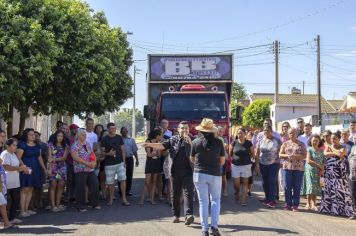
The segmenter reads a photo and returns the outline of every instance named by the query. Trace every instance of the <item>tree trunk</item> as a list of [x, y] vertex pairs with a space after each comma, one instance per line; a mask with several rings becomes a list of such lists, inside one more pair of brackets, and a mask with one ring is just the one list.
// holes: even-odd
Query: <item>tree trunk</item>
[[20, 116], [19, 129], [19, 133], [22, 133], [25, 127], [25, 121], [28, 115], [27, 113], [21, 112], [20, 111]]
[[8, 113], [7, 128], [7, 137], [11, 137], [13, 134], [13, 106], [14, 105], [10, 104], [8, 109]]

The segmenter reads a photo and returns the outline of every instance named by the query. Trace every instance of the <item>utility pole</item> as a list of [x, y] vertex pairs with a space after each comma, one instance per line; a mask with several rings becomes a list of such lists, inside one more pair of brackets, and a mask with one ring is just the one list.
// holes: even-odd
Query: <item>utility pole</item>
[[276, 40], [274, 43], [274, 47], [275, 65], [275, 90], [274, 101], [277, 106], [278, 102], [279, 86], [279, 41]]
[[318, 119], [318, 125], [321, 126], [322, 124], [321, 104], [321, 80], [320, 63], [320, 35], [317, 35], [316, 41], [317, 47], [317, 101]]
[[302, 83], [302, 87], [303, 89], [302, 90], [304, 96], [305, 93], [305, 81], [303, 79]]
[[279, 42], [277, 39], [274, 43], [274, 47], [275, 65], [275, 90], [274, 99], [275, 109], [274, 114], [275, 112], [273, 119], [274, 121], [274, 128], [277, 129], [277, 123], [275, 118], [277, 114], [276, 113], [277, 113], [279, 93]]
[[136, 95], [135, 91], [137, 90], [135, 90], [136, 74], [136, 67], [134, 64], [134, 68], [133, 85], [133, 103], [132, 120], [132, 134], [131, 136], [134, 140], [136, 136], [136, 127], [135, 110], [135, 93]]

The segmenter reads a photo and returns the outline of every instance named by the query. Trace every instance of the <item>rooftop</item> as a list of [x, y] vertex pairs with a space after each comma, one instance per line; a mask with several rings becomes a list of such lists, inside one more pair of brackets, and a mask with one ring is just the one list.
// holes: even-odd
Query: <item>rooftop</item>
[[[314, 103], [316, 107], [317, 101], [317, 95], [315, 94], [279, 94], [278, 103], [281, 104], [297, 104], [314, 105]], [[274, 104], [274, 93], [253, 93], [250, 97], [251, 101], [253, 101], [257, 99], [270, 99]], [[322, 97], [321, 98], [321, 111], [324, 113], [333, 113], [337, 112], [335, 108]]]
[[327, 100], [327, 101], [335, 110], [339, 110], [342, 105], [344, 101], [345, 100]]

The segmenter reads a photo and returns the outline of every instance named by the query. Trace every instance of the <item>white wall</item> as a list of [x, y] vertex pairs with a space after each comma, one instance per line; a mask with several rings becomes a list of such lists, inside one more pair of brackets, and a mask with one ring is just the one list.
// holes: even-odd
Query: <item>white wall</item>
[[[273, 123], [273, 127], [277, 128], [276, 127], [277, 122], [285, 121], [302, 117], [313, 115], [317, 115], [317, 110], [315, 106], [311, 106], [305, 105], [306, 106], [290, 105], [286, 106], [280, 105], [275, 106], [275, 104], [270, 105], [271, 111], [271, 118]], [[273, 117], [272, 115], [273, 112]]]

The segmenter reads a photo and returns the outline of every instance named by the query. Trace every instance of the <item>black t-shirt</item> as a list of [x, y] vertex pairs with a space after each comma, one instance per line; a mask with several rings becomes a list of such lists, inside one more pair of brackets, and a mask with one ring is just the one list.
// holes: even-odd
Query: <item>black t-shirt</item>
[[221, 156], [225, 156], [224, 146], [221, 140], [217, 138], [215, 138], [210, 148], [209, 149], [203, 146], [206, 141], [204, 137], [199, 137], [192, 142], [192, 146], [191, 155], [195, 157], [194, 168], [194, 172], [217, 176], [222, 176], [221, 170], [220, 159]]
[[103, 147], [105, 148], [105, 152], [109, 152], [110, 150], [114, 149], [116, 153], [116, 156], [114, 156], [106, 155], [104, 161], [104, 166], [109, 166], [119, 164], [123, 162], [123, 159], [121, 155], [121, 146], [125, 144], [124, 143], [121, 136], [117, 135], [116, 135], [112, 137], [108, 135], [101, 140], [101, 147]]
[[248, 140], [244, 140], [246, 141], [242, 144], [235, 140], [232, 145], [233, 146], [233, 150], [232, 163], [235, 165], [241, 166], [244, 165], [252, 164], [251, 159], [251, 155], [250, 148], [254, 145]]
[[183, 140], [182, 139], [179, 143], [177, 154], [174, 158], [172, 168], [172, 174], [177, 173], [187, 172], [191, 173], [192, 169], [191, 170], [190, 161], [187, 159], [190, 157], [187, 157]]

